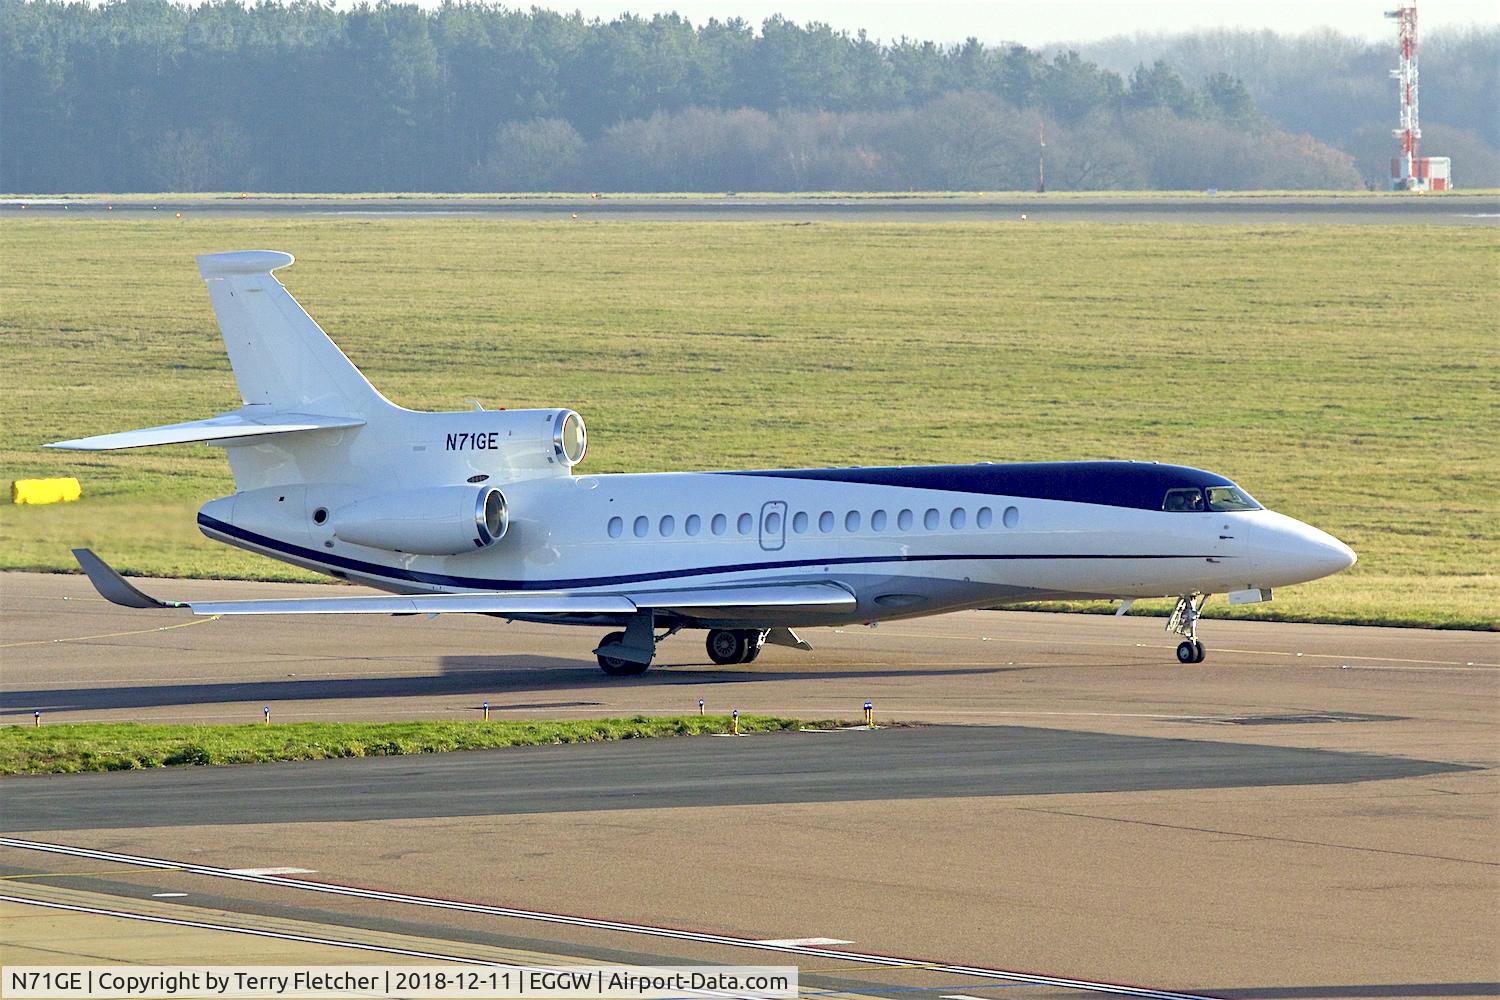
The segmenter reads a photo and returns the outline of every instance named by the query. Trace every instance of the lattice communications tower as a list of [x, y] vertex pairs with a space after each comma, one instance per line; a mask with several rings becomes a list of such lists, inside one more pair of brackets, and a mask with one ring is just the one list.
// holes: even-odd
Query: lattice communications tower
[[1399, 152], [1392, 165], [1392, 182], [1395, 189], [1418, 190], [1427, 187], [1422, 181], [1418, 153], [1420, 138], [1418, 80], [1418, 23], [1416, 2], [1402, 4], [1394, 10], [1386, 12], [1385, 16], [1397, 22], [1399, 63], [1390, 75], [1399, 82], [1399, 126], [1393, 133], [1398, 140]]

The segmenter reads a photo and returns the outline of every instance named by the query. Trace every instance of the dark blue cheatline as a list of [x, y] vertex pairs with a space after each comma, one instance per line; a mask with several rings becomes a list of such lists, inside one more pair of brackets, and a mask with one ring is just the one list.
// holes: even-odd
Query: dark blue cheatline
[[792, 569], [813, 566], [843, 566], [867, 564], [978, 560], [993, 561], [1052, 560], [1189, 559], [1228, 558], [1201, 554], [1077, 553], [996, 554], [992, 553], [907, 556], [900, 555], [786, 560], [682, 568], [645, 573], [564, 579], [507, 580], [464, 577], [416, 571], [351, 558], [324, 551], [310, 549], [243, 529], [200, 513], [197, 522], [203, 528], [256, 546], [319, 565], [392, 580], [447, 588], [492, 591], [548, 591], [644, 583], [662, 580], [684, 580], [695, 577], [756, 570]]
[[738, 471], [719, 474], [867, 484], [995, 496], [1063, 501], [1160, 511], [1168, 489], [1236, 485], [1224, 476], [1191, 467], [1127, 461], [1098, 461], [1094, 462], [1059, 462]]

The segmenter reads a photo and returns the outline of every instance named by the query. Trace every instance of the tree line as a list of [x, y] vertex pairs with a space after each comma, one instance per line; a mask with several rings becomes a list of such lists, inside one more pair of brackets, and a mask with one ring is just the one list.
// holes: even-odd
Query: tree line
[[1354, 187], [1364, 182], [1352, 156], [1310, 136], [1288, 134], [1262, 111], [1241, 79], [1217, 69], [1186, 77], [1161, 58], [1119, 73], [1069, 50], [1048, 55], [1019, 45], [893, 43], [775, 16], [757, 27], [738, 19], [692, 24], [677, 15], [600, 19], [452, 0], [432, 10], [386, 1], [342, 11], [312, 0], [178, 4], [160, 0], [0, 0], [0, 189], [12, 192], [167, 190], [369, 191], [422, 190], [809, 190], [1024, 189], [1036, 186], [1044, 129], [1048, 189]]

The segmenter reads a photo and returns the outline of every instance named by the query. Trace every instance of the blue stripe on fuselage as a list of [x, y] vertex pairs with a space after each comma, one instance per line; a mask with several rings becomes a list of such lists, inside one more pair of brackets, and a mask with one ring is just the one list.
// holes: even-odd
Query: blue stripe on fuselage
[[903, 555], [799, 559], [685, 568], [623, 575], [545, 580], [501, 580], [455, 576], [417, 571], [358, 560], [329, 552], [320, 552], [243, 529], [200, 513], [197, 521], [202, 528], [269, 550], [323, 566], [396, 581], [448, 588], [493, 591], [562, 590], [675, 580], [747, 571], [802, 568], [812, 566], [842, 566], [889, 563], [983, 560], [990, 561], [1064, 559], [1114, 560], [1143, 559], [1149, 560], [1227, 558], [1200, 554], [1013, 554]]

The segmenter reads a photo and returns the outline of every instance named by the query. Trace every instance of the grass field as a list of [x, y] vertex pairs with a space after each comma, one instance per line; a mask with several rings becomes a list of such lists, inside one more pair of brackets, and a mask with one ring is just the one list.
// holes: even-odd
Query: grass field
[[[727, 716], [638, 717], [571, 721], [529, 721], [193, 725], [146, 723], [75, 723], [37, 727], [0, 726], [0, 775], [126, 770], [165, 766], [234, 764], [431, 753], [526, 746], [730, 733], [732, 720]], [[791, 731], [805, 726], [827, 728], [835, 722], [808, 723], [777, 717], [741, 715], [738, 729], [743, 733]]]
[[589, 471], [1135, 457], [1203, 466], [1232, 476], [1267, 505], [1330, 530], [1360, 551], [1356, 569], [1234, 613], [1295, 619], [1479, 627], [1500, 626], [1500, 539], [1494, 510], [1500, 478], [1500, 230], [1464, 227], [605, 222], [536, 222], [465, 218], [47, 218], [8, 216], [0, 230], [0, 339], [0, 476], [79, 475], [86, 491], [80, 504], [0, 510], [0, 568], [68, 569], [70, 545], [88, 544], [130, 573], [307, 580], [302, 572], [201, 539], [191, 517], [200, 502], [233, 489], [221, 452], [201, 446], [94, 455], [37, 451], [45, 441], [206, 416], [239, 404], [193, 254], [248, 247], [288, 249], [301, 260], [280, 276], [374, 383], [400, 404], [462, 410], [468, 397], [503, 406], [573, 405], [590, 423]]
[[[338, 193], [253, 192], [189, 192], [72, 193], [41, 195], [0, 194], [0, 199], [22, 202], [111, 202], [123, 204], [147, 204], [160, 200], [174, 203], [336, 201], [352, 202], [402, 200], [439, 201], [523, 201], [540, 199], [697, 201], [733, 198], [754, 201], [784, 201], [800, 203], [823, 200], [960, 200], [990, 197], [1048, 202], [1081, 200], [1094, 201], [1176, 199], [1229, 200], [1264, 198], [1315, 198], [1374, 199], [1414, 197], [1408, 192], [1388, 190], [1320, 190], [1298, 189], [1208, 192], [1199, 190], [1105, 191], [946, 191], [692, 192], [360, 192]], [[1422, 198], [1490, 198], [1500, 193], [1496, 188], [1467, 188], [1438, 192], [1423, 192]]]

